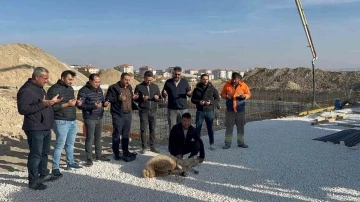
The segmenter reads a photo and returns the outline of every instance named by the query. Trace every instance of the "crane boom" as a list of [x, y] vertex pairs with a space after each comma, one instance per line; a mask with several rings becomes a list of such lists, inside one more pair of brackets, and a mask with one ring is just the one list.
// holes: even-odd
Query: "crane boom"
[[313, 93], [312, 108], [314, 108], [315, 102], [315, 68], [314, 63], [318, 58], [313, 42], [311, 37], [310, 32], [305, 15], [304, 10], [301, 4], [301, 1], [299, 0], [295, 0], [295, 3], [296, 5], [301, 19], [304, 29], [309, 45], [308, 47], [310, 47], [312, 54], [313, 58], [312, 59], [312, 64], [313, 84]]

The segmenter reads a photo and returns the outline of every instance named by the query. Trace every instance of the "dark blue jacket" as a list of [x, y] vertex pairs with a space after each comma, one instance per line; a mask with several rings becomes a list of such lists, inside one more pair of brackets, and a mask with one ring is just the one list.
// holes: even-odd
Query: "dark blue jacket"
[[80, 89], [78, 93], [77, 99], [82, 99], [82, 105], [77, 107], [82, 110], [83, 118], [86, 119], [98, 119], [103, 117], [104, 109], [103, 107], [97, 108], [94, 104], [98, 101], [104, 103], [104, 97], [102, 89], [99, 86], [97, 89], [93, 89], [89, 83], [88, 81], [85, 86]]
[[185, 79], [181, 78], [179, 83], [177, 87], [176, 86], [173, 79], [168, 79], [165, 83], [162, 93], [163, 97], [165, 95], [163, 93], [165, 89], [168, 95], [168, 109], [177, 110], [187, 109], [188, 108], [187, 101], [187, 97], [191, 97], [186, 93], [191, 90], [188, 81]]
[[24, 115], [24, 120], [22, 129], [25, 131], [34, 131], [49, 130], [53, 128], [54, 120], [54, 115], [53, 108], [45, 106], [42, 102], [44, 95], [46, 100], [50, 99], [49, 98], [43, 87], [36, 84], [29, 79], [19, 90], [17, 94], [17, 102], [18, 112], [22, 115]]

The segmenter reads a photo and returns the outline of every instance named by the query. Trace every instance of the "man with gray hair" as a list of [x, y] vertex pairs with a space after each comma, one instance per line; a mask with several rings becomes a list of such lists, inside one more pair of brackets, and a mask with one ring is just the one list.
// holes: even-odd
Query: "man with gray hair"
[[54, 123], [54, 114], [52, 106], [62, 100], [56, 95], [50, 100], [43, 87], [49, 80], [49, 71], [43, 67], [36, 67], [33, 72], [32, 77], [28, 79], [25, 83], [19, 90], [17, 96], [17, 102], [18, 112], [22, 115], [24, 115], [24, 120], [22, 128], [26, 134], [30, 152], [29, 152], [27, 165], [28, 171], [29, 188], [36, 190], [43, 190], [48, 187], [42, 183], [58, 179], [59, 177], [50, 175], [47, 168], [48, 160], [48, 154], [50, 153], [51, 133]]

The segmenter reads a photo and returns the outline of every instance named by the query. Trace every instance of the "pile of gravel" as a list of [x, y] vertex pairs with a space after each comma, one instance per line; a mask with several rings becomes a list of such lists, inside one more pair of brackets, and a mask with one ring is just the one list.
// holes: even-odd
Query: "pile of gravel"
[[[333, 125], [310, 126], [310, 118], [290, 118], [255, 122], [246, 124], [246, 134], [245, 139], [250, 148], [246, 149], [238, 148], [234, 138], [232, 147], [226, 151], [222, 149], [224, 131], [218, 131], [214, 141], [218, 148], [215, 152], [206, 149], [206, 162], [199, 166], [200, 175], [190, 173], [188, 178], [179, 178], [172, 176], [155, 179], [145, 179], [141, 177], [141, 172], [147, 160], [154, 154], [150, 152], [146, 155], [138, 155], [138, 160], [128, 163], [115, 161], [105, 162], [95, 162], [93, 167], [70, 171], [64, 171], [64, 177], [56, 182], [48, 183], [48, 189], [44, 191], [34, 191], [27, 188], [26, 172], [16, 172], [4, 174], [0, 174], [0, 201], [7, 201], [148, 201], [277, 201], [360, 201], [360, 180], [359, 173], [360, 167], [359, 158], [360, 152], [359, 147], [349, 148], [343, 145], [337, 145], [312, 140], [313, 138], [331, 134], [344, 128]], [[360, 115], [348, 115], [353, 120], [360, 120]], [[208, 139], [204, 138], [205, 147], [209, 146]], [[160, 148], [165, 152], [167, 148]]]

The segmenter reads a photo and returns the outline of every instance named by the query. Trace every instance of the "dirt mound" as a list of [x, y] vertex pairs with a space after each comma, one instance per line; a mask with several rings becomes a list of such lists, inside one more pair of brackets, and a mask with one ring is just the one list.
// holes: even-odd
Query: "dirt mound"
[[[285, 68], [277, 69], [257, 68], [245, 74], [244, 79], [250, 88], [254, 89], [277, 90], [289, 90], [312, 91], [312, 69], [308, 68], [304, 68], [300, 67], [295, 69]], [[325, 71], [320, 69], [316, 69], [315, 72], [316, 87], [316, 91], [340, 91], [347, 90], [351, 88], [360, 88], [359, 82], [360, 80], [360, 72], [343, 72]]]
[[13, 90], [10, 90], [0, 89], [0, 101], [2, 104], [0, 107], [0, 112], [3, 116], [0, 117], [0, 135], [7, 136], [19, 135], [20, 133], [23, 137], [25, 135], [21, 128], [23, 120], [23, 116], [19, 114], [17, 110], [17, 106], [16, 97], [17, 91]]
[[[111, 85], [116, 83], [120, 80], [121, 72], [117, 71], [119, 70], [111, 69], [106, 70], [102, 71], [100, 75], [101, 79], [101, 83], [103, 84], [107, 84]], [[130, 83], [133, 88], [135, 88], [136, 85], [140, 83], [135, 79], [132, 76]]]
[[[50, 72], [49, 85], [56, 83], [62, 71], [69, 69], [74, 70], [74, 69], [50, 55], [41, 49], [32, 45], [24, 44], [17, 44], [12, 44], [0, 45], [0, 86], [19, 86], [23, 85], [26, 80], [31, 77], [34, 67], [41, 66], [47, 68]], [[81, 73], [77, 72], [77, 81], [76, 85], [81, 85], [85, 84], [88, 79]]]

